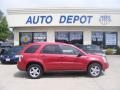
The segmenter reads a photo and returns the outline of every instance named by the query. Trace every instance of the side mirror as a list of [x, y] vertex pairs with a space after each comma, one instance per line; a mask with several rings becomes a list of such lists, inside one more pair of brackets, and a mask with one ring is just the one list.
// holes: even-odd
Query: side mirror
[[79, 53], [77, 56], [77, 57], [81, 57], [83, 55]]

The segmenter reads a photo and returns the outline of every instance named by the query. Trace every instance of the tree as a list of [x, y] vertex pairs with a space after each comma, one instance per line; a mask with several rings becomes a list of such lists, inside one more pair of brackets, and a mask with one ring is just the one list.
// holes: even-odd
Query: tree
[[8, 28], [8, 24], [6, 18], [2, 12], [1, 10], [0, 13], [0, 41], [5, 41], [11, 33]]

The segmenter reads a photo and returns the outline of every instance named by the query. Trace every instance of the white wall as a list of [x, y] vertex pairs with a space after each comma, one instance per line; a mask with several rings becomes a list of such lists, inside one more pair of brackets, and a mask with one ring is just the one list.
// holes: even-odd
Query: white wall
[[118, 36], [118, 46], [120, 46], [120, 31], [119, 29]]
[[20, 45], [19, 44], [19, 31], [15, 30], [14, 31], [14, 46]]
[[84, 45], [91, 44], [91, 31], [86, 30], [86, 31], [83, 32], [83, 43]]
[[[7, 14], [8, 12], [7, 19], [8, 23], [10, 27], [16, 27], [39, 26], [120, 26], [120, 21], [119, 23], [120, 15], [120, 10], [118, 9], [91, 9], [75, 8], [35, 8], [37, 9], [27, 8], [29, 9], [25, 8], [22, 9], [18, 8], [20, 9], [8, 9]], [[46, 18], [47, 16], [51, 16], [52, 18], [52, 22], [50, 23], [46, 23]], [[60, 23], [61, 19], [61, 15], [62, 16], [64, 15], [66, 19], [63, 19], [67, 22], [63, 23]], [[36, 22], [36, 18], [38, 22], [36, 23], [34, 23], [34, 19]], [[40, 16], [45, 16], [45, 18], [44, 19]], [[27, 21], [30, 21], [30, 23], [27, 23]], [[76, 20], [75, 21], [75, 22], [72, 21]], [[69, 16], [71, 17], [68, 17]], [[76, 17], [77, 16], [79, 17]], [[44, 22], [41, 22], [42, 21]]]

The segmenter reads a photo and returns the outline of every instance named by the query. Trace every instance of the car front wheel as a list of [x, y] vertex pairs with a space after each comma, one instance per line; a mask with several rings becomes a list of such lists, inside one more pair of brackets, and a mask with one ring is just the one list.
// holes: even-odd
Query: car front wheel
[[96, 63], [93, 63], [89, 65], [88, 70], [88, 74], [92, 77], [99, 77], [100, 76], [102, 72], [102, 68], [100, 64]]
[[43, 71], [40, 65], [36, 64], [32, 64], [28, 67], [27, 72], [28, 76], [32, 79], [37, 79], [41, 77], [43, 73]]

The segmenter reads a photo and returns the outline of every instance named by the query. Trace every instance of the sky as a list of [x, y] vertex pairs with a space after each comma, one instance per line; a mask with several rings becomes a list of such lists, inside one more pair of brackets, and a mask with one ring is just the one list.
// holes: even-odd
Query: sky
[[5, 14], [6, 12], [6, 10], [12, 8], [33, 8], [48, 7], [73, 7], [88, 8], [103, 8], [116, 9], [120, 9], [120, 0], [0, 0], [0, 10], [2, 10]]

